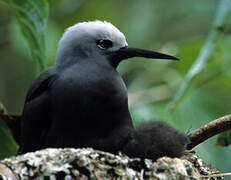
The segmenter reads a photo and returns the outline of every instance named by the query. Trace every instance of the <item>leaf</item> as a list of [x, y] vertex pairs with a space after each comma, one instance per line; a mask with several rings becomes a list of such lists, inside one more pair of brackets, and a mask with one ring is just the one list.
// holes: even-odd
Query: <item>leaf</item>
[[48, 9], [48, 4], [46, 0], [4, 0], [13, 10], [20, 25], [23, 33], [29, 45], [31, 51], [32, 59], [38, 62], [38, 74], [46, 69], [47, 65], [45, 54], [45, 46], [44, 33], [47, 25]]
[[219, 135], [217, 139], [216, 146], [220, 146], [224, 147], [225, 146], [229, 146], [231, 143], [231, 130], [224, 132], [220, 134]]
[[170, 111], [174, 110], [178, 104], [180, 104], [184, 98], [187, 94], [188, 91], [202, 71], [205, 69], [208, 62], [214, 51], [216, 38], [217, 39], [218, 38], [220, 33], [227, 25], [230, 21], [231, 8], [231, 4], [230, 0], [222, 0], [219, 5], [217, 13], [215, 19], [214, 23], [213, 28], [210, 33], [209, 33], [204, 45], [201, 50], [197, 58], [186, 75], [186, 76], [182, 84], [178, 90], [169, 104], [168, 107]]

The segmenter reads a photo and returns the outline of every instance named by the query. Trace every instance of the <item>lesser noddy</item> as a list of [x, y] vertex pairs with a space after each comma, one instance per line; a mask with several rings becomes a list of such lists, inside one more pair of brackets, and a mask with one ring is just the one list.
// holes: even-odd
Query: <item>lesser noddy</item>
[[19, 154], [30, 152], [49, 147], [57, 148], [72, 147], [76, 148], [87, 147], [91, 147], [100, 150], [116, 153], [120, 151], [132, 157], [136, 157], [157, 159], [162, 156], [180, 157], [184, 151], [188, 141], [187, 136], [163, 122], [154, 122], [142, 124], [134, 129], [131, 117], [129, 112], [127, 90], [124, 82], [116, 70], [119, 63], [123, 60], [134, 57], [142, 57], [154, 59], [162, 59], [177, 60], [177, 58], [172, 56], [152, 51], [134, 48], [129, 47], [125, 37], [117, 28], [110, 23], [105, 21], [92, 21], [86, 22], [78, 23], [68, 28], [64, 33], [59, 43], [57, 53], [55, 64], [38, 77], [29, 90], [26, 99], [22, 117], [22, 136]]

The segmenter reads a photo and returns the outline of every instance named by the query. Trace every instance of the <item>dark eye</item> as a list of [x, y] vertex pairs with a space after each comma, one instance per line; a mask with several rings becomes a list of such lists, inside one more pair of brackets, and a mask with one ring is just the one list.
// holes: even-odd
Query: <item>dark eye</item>
[[107, 49], [112, 47], [113, 45], [112, 41], [108, 40], [98, 40], [97, 42], [97, 46], [103, 49]]

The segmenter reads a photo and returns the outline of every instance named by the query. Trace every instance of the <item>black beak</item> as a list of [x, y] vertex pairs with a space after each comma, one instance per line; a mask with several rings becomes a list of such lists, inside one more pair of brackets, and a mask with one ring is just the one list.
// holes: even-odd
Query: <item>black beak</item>
[[113, 53], [112, 55], [112, 59], [114, 62], [116, 66], [117, 63], [117, 66], [119, 62], [125, 59], [131, 58], [134, 57], [141, 57], [155, 59], [164, 59], [175, 60], [179, 60], [179, 59], [173, 56], [168, 55], [161, 53], [153, 51], [140, 49], [136, 48], [132, 48], [127, 46], [122, 48], [121, 48]]

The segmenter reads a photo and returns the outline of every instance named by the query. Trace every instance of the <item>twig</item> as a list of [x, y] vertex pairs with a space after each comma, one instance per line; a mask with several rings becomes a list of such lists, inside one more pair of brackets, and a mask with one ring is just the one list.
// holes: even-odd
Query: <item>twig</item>
[[0, 117], [6, 124], [8, 128], [9, 128], [14, 139], [19, 145], [20, 143], [20, 134], [21, 118], [20, 116], [8, 115], [4, 113], [4, 110], [1, 104], [0, 106]]
[[199, 128], [187, 136], [190, 140], [192, 142], [187, 145], [187, 149], [190, 150], [199, 144], [203, 142], [209, 138], [220, 133], [231, 129], [231, 114], [224, 116], [213, 121]]
[[218, 177], [231, 176], [231, 172], [229, 173], [222, 173], [218, 174], [206, 175], [201, 175], [200, 178], [207, 178]]

